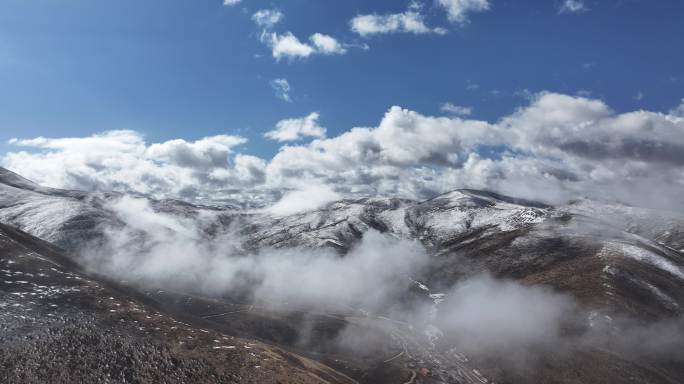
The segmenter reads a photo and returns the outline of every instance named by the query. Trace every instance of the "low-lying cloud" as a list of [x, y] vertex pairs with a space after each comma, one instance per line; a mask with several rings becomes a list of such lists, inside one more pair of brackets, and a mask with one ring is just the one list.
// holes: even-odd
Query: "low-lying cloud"
[[[325, 249], [263, 249], [246, 252], [242, 247], [243, 238], [229, 228], [220, 233], [210, 235], [205, 231], [216, 219], [215, 212], [205, 211], [197, 216], [187, 217], [154, 210], [147, 199], [124, 196], [110, 202], [106, 208], [116, 215], [120, 225], [103, 227], [104, 238], [83, 248], [82, 257], [88, 267], [102, 273], [131, 282], [212, 296], [222, 296], [236, 291], [246, 295], [247, 300], [278, 306], [287, 305], [294, 309], [343, 307], [363, 310], [376, 316], [390, 313], [400, 319], [413, 321], [425, 328], [429, 323], [451, 336], [448, 340], [471, 352], [502, 350], [557, 340], [561, 319], [572, 307], [572, 301], [567, 297], [542, 288], [523, 286], [511, 281], [497, 280], [485, 275], [458, 282], [446, 293], [444, 301], [435, 306], [427, 297], [409, 306], [396, 305], [411, 296], [409, 291], [430, 261], [427, 251], [418, 240], [400, 239], [371, 230], [344, 255]], [[315, 191], [300, 191], [311, 195]], [[285, 201], [294, 200], [286, 195]]]
[[[264, 249], [257, 252], [247, 252], [242, 249], [241, 238], [229, 229], [218, 235], [209, 236], [204, 229], [216, 219], [210, 211], [191, 218], [156, 212], [146, 199], [123, 197], [109, 204], [107, 208], [115, 214], [122, 225], [103, 228], [105, 238], [97, 244], [90, 244], [81, 251], [85, 264], [99, 272], [125, 280], [211, 295], [221, 295], [232, 291], [249, 292], [254, 300], [310, 306], [325, 306], [331, 303], [349, 304], [371, 309], [380, 306], [391, 296], [406, 289], [410, 281], [408, 276], [426, 265], [427, 255], [421, 244], [416, 241], [400, 240], [374, 232], [367, 233], [359, 244], [354, 247], [343, 257], [331, 250], [277, 249]], [[296, 198], [286, 195], [285, 199], [292, 202]]]
[[502, 355], [524, 348], [554, 344], [560, 339], [561, 324], [573, 309], [573, 302], [570, 297], [539, 287], [524, 286], [512, 281], [497, 280], [487, 275], [473, 277], [456, 285], [440, 305], [439, 315], [435, 321], [439, 329], [450, 335], [450, 341], [457, 345], [464, 351], [476, 354], [484, 352], [499, 351]]
[[307, 185], [299, 189], [285, 193], [281, 199], [267, 209], [268, 212], [276, 216], [285, 216], [317, 209], [326, 204], [340, 199], [341, 195], [337, 193], [328, 186], [324, 185]]
[[[218, 212], [206, 210], [193, 217], [160, 212], [150, 205], [149, 200], [124, 196], [110, 202], [106, 208], [116, 215], [119, 224], [103, 227], [104, 237], [95, 244], [84, 246], [81, 254], [83, 263], [98, 272], [133, 283], [213, 297], [229, 298], [280, 310], [353, 311], [358, 315], [376, 319], [387, 316], [394, 321], [410, 323], [414, 332], [439, 348], [453, 349], [474, 358], [492, 359], [516, 368], [542, 357], [545, 350], [561, 351], [568, 346], [584, 346], [609, 349], [635, 357], [665, 355], [684, 345], [681, 319], [646, 325], [627, 319], [611, 318], [583, 312], [571, 297], [544, 287], [522, 285], [516, 282], [480, 275], [456, 282], [440, 296], [428, 297], [426, 292], [417, 293], [415, 278], [421, 276], [430, 262], [430, 257], [420, 242], [392, 237], [370, 230], [344, 256], [331, 250], [304, 248], [244, 250], [243, 239], [229, 227], [219, 233], [206, 231], [217, 219]], [[360, 323], [342, 330], [333, 342], [340, 348], [374, 350], [386, 337], [370, 337], [370, 329]], [[306, 330], [300, 330], [301, 343], [309, 342]]]

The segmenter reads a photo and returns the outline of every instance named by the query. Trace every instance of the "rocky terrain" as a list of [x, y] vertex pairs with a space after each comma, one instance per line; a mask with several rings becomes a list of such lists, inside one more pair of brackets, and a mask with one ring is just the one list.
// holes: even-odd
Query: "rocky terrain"
[[318, 363], [275, 347], [204, 328], [197, 318], [190, 316], [171, 316], [159, 310], [159, 304], [140, 294], [102, 279], [89, 276], [51, 245], [13, 228], [0, 224], [0, 366], [0, 380], [4, 383], [62, 383], [85, 382], [138, 383], [166, 382], [171, 383], [195, 382], [218, 383], [352, 383], [350, 379]]
[[[111, 193], [90, 193], [43, 188], [6, 170], [0, 170], [1, 263], [4, 280], [0, 302], [3, 330], [0, 350], [1, 372], [10, 381], [39, 382], [46, 377], [59, 377], [63, 382], [78, 381], [145, 382], [169, 381], [230, 382], [496, 383], [678, 383], [684, 381], [684, 361], [675, 351], [682, 345], [684, 293], [684, 216], [672, 212], [582, 199], [558, 207], [482, 191], [458, 190], [425, 201], [385, 198], [342, 200], [315, 210], [284, 216], [232, 207], [203, 206], [172, 200], [144, 200], [167, 236], [180, 237], [188, 227], [198, 228], [191, 238], [208, 243], [229, 235], [231, 252], [248, 257], [264, 250], [312, 250], [330, 252], [344, 259], [370, 231], [421, 243], [429, 255], [429, 263], [396, 280], [405, 282], [405, 291], [395, 300], [403, 307], [428, 306], [438, 312], [455, 284], [484, 273], [526, 287], [541, 287], [574, 300], [572, 315], [564, 319], [556, 345], [530, 357], [531, 363], [514, 364], [493, 351], [471, 355], [455, 346], [453, 336], [429, 323], [384, 309], [369, 311], [335, 302], [313, 308], [300, 308], [229, 292], [210, 293], [200, 290], [174, 289], [158, 282], [125, 280], [121, 276], [97, 277], [105, 271], [82, 256], [110, 241], [113, 231], [131, 228], [131, 241], [145, 250], [159, 239], [115, 207], [124, 195]], [[663, 350], [630, 342], [663, 334], [643, 331], [667, 323], [670, 337]], [[350, 330], [368, 340], [361, 348], [336, 342], [341, 334]], [[601, 330], [601, 337], [585, 338]]]

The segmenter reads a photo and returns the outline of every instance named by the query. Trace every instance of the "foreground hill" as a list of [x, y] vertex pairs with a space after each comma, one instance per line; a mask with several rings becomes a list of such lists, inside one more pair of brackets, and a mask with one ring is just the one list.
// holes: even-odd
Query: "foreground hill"
[[71, 383], [76, 382], [107, 383], [199, 382], [206, 383], [351, 383], [351, 380], [320, 364], [275, 347], [201, 328], [192, 317], [180, 320], [158, 310], [152, 301], [127, 289], [89, 276], [51, 245], [13, 228], [0, 224], [0, 381], [4, 383]]

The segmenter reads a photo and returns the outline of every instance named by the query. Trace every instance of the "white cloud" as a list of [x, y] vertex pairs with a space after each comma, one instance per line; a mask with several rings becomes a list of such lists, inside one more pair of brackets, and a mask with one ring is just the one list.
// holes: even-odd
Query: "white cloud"
[[676, 116], [682, 118], [684, 118], [684, 99], [682, 99], [681, 102], [681, 104], [677, 107], [673, 109], [669, 112], [671, 115]]
[[252, 15], [252, 19], [259, 27], [266, 28], [271, 28], [280, 22], [284, 17], [283, 13], [276, 9], [263, 9], [256, 12]]
[[471, 115], [472, 111], [472, 107], [459, 106], [449, 102], [444, 103], [440, 106], [440, 110], [443, 112], [458, 116], [467, 116]]
[[[103, 274], [128, 281], [152, 283], [156, 286], [175, 290], [220, 294], [230, 291], [251, 292], [256, 300], [283, 303], [298, 308], [326, 306], [333, 302], [374, 311], [384, 308], [389, 299], [406, 290], [407, 279], [397, 279], [425, 266], [428, 260], [427, 253], [419, 242], [395, 239], [372, 230], [366, 232], [360, 242], [343, 257], [332, 251], [297, 249], [262, 249], [245, 257], [245, 250], [238, 248], [238, 238], [229, 232], [208, 240], [202, 224], [192, 218], [165, 214], [154, 209], [148, 200], [124, 197], [119, 200], [109, 200], [105, 209], [114, 213], [119, 221], [127, 225], [103, 226], [103, 236], [97, 247], [90, 247], [82, 252], [83, 260], [89, 268]], [[288, 207], [312, 207], [310, 199], [294, 198], [291, 193], [285, 198], [292, 202]], [[324, 187], [311, 189], [310, 194], [329, 193]]]
[[266, 133], [265, 137], [281, 142], [286, 141], [295, 141], [300, 140], [306, 137], [324, 138], [326, 134], [326, 129], [318, 125], [319, 114], [315, 112], [305, 117], [281, 120], [276, 126], [275, 129]]
[[[395, 165], [408, 165], [424, 163], [436, 163], [440, 164], [449, 162], [448, 154], [458, 152], [472, 147], [487, 132], [493, 129], [490, 124], [480, 121], [466, 121], [441, 117], [430, 117], [395, 106], [387, 112], [377, 128], [357, 128], [331, 139], [314, 141], [310, 146], [315, 156], [335, 153], [337, 159], [353, 160], [360, 163]], [[287, 151], [281, 151], [278, 156], [285, 155]]]
[[332, 181], [342, 190], [361, 193], [412, 196], [424, 195], [423, 184], [433, 171], [429, 167], [457, 167], [458, 159], [454, 154], [472, 151], [479, 141], [486, 139], [491, 141], [500, 140], [491, 133], [494, 129], [487, 122], [454, 120], [443, 117], [428, 117], [397, 107], [391, 107], [377, 128], [355, 128], [336, 137], [328, 139], [315, 140], [306, 146], [284, 146], [268, 165], [268, 175], [275, 183], [287, 185], [290, 180], [312, 179]]
[[310, 185], [304, 186], [300, 189], [286, 193], [282, 198], [268, 209], [269, 213], [279, 216], [284, 216], [316, 209], [321, 207], [328, 203], [338, 200], [343, 197], [334, 191], [330, 186], [324, 185]]
[[31, 152], [21, 151], [8, 153], [1, 161], [5, 166], [37, 182], [57, 187], [106, 190], [111, 189], [189, 198], [238, 199], [248, 202], [269, 202], [284, 189], [300, 190], [303, 185], [326, 185], [342, 196], [377, 195], [423, 198], [457, 188], [488, 189], [522, 197], [556, 200], [586, 196], [625, 200], [637, 204], [670, 204], [672, 209], [684, 209], [680, 194], [684, 184], [684, 104], [668, 113], [642, 111], [616, 113], [600, 100], [554, 93], [541, 93], [532, 97], [527, 105], [493, 123], [472, 119], [428, 116], [398, 107], [391, 107], [376, 127], [355, 127], [334, 137], [326, 138], [324, 129], [317, 124], [318, 114], [282, 122], [267, 136], [282, 141], [313, 137], [312, 142], [283, 146], [271, 161], [234, 151], [245, 139], [232, 136], [216, 136], [195, 141], [175, 140], [148, 145], [140, 134], [132, 131], [114, 131], [83, 138], [41, 138], [11, 141], [12, 145], [32, 148]]
[[587, 9], [583, 1], [581, 0], [564, 0], [559, 9], [559, 13], [563, 14], [564, 13], [580, 13], [586, 11]]
[[241, 3], [242, 0], [224, 0], [223, 5], [226, 6], [234, 6], [240, 3]]
[[347, 53], [349, 47], [359, 47], [356, 45], [343, 44], [333, 37], [322, 33], [315, 33], [311, 35], [307, 41], [301, 40], [291, 32], [278, 33], [272, 30], [276, 25], [281, 22], [284, 17], [283, 13], [276, 9], [262, 9], [252, 15], [252, 20], [261, 28], [260, 41], [266, 45], [271, 49], [272, 55], [277, 61], [284, 59], [290, 60], [305, 59], [315, 54], [326, 55], [341, 55]]
[[[284, 147], [268, 165], [268, 178], [285, 184], [291, 178], [309, 178], [334, 183], [338, 188], [353, 193], [425, 197], [459, 187], [485, 188], [527, 197], [553, 199], [590, 195], [635, 200], [641, 196], [653, 196], [652, 185], [657, 182], [659, 195], [675, 196], [684, 185], [684, 118], [643, 111], [615, 115], [603, 101], [551, 93], [538, 94], [529, 105], [493, 124], [482, 121], [431, 117], [396, 107], [391, 108], [376, 128], [355, 128], [336, 137], [316, 141], [304, 146]], [[501, 154], [489, 158], [479, 154], [482, 147], [501, 148]]]
[[488, 0], [437, 0], [438, 4], [446, 10], [449, 21], [462, 25], [467, 23], [469, 21], [468, 17], [470, 13], [483, 12], [489, 10], [491, 6]]
[[295, 59], [305, 59], [315, 54], [332, 55], [340, 55], [347, 53], [347, 47], [332, 37], [324, 34], [318, 33], [311, 35], [309, 39], [310, 43], [300, 41], [292, 32], [287, 32], [281, 35], [277, 33], [264, 31], [260, 39], [271, 48], [273, 57], [277, 60], [286, 59], [292, 60]]
[[440, 310], [436, 317], [436, 325], [448, 335], [458, 335], [453, 339], [459, 348], [476, 355], [491, 355], [493, 350], [503, 356], [510, 355], [512, 346], [518, 351], [521, 346], [529, 347], [552, 343], [557, 346], [563, 320], [573, 308], [572, 298], [551, 291], [539, 286], [527, 286], [511, 281], [497, 280], [487, 275], [480, 275], [459, 283], [445, 296], [446, 300], [440, 304]]
[[270, 82], [271, 87], [274, 89], [277, 98], [287, 102], [291, 102], [293, 101], [290, 94], [292, 90], [290, 85], [287, 79], [282, 78], [278, 78]]
[[273, 57], [277, 60], [285, 58], [291, 59], [300, 58], [307, 58], [315, 53], [315, 49], [306, 43], [302, 42], [294, 35], [290, 31], [280, 35], [274, 32], [270, 33], [264, 33], [261, 40], [271, 47]]
[[203, 169], [228, 166], [228, 157], [232, 152], [232, 148], [245, 143], [247, 140], [241, 137], [235, 136], [220, 135], [202, 139], [194, 142], [188, 142], [181, 139], [177, 139], [161, 143], [151, 145], [146, 150], [145, 157], [153, 159], [157, 161], [182, 167], [199, 168]]
[[377, 34], [400, 33], [404, 33], [425, 34], [430, 33], [445, 34], [446, 30], [442, 28], [430, 28], [425, 24], [424, 17], [420, 11], [420, 6], [416, 3], [412, 3], [407, 11], [400, 13], [381, 15], [373, 14], [356, 16], [350, 22], [350, 26], [352, 31], [364, 37]]
[[90, 190], [104, 190], [131, 191], [159, 196], [173, 196], [194, 199], [211, 198], [221, 200], [220, 188], [232, 185], [255, 185], [264, 182], [266, 162], [248, 155], [234, 154], [234, 148], [246, 143], [246, 139], [236, 136], [223, 135], [208, 137], [192, 142], [180, 139], [148, 145], [141, 134], [133, 131], [112, 131], [81, 138], [39, 138], [28, 140], [11, 140], [12, 145], [37, 149], [38, 153], [22, 151], [8, 154], [2, 159], [2, 163], [29, 178], [49, 186]]
[[317, 51], [323, 54], [343, 54], [347, 52], [347, 49], [343, 46], [334, 38], [330, 36], [324, 34], [318, 33], [314, 33], [310, 38], [310, 40], [313, 44]]

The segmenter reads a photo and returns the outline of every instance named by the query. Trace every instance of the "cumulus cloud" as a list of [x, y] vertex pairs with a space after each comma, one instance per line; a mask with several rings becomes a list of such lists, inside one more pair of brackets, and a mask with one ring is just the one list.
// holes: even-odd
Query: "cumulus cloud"
[[564, 13], [578, 13], [585, 12], [587, 9], [583, 1], [581, 0], [564, 0], [562, 4], [560, 5], [559, 9], [559, 13], [563, 14]]
[[684, 118], [681, 105], [667, 113], [644, 111], [617, 113], [601, 100], [555, 93], [543, 93], [531, 96], [528, 105], [494, 122], [458, 117], [434, 117], [397, 107], [390, 108], [376, 127], [355, 127], [336, 136], [326, 138], [315, 114], [299, 119], [286, 120], [269, 134], [270, 138], [283, 141], [314, 137], [310, 143], [284, 145], [270, 161], [232, 152], [244, 141], [238, 138], [214, 137], [192, 142], [176, 141], [147, 145], [138, 132], [116, 131], [84, 138], [14, 140], [11, 144], [23, 146], [33, 150], [8, 153], [1, 161], [5, 166], [38, 182], [52, 186], [85, 189], [112, 189], [183, 196], [192, 198], [229, 195], [246, 200], [272, 201], [275, 191], [301, 188], [302, 182], [329, 186], [342, 196], [375, 195], [426, 198], [457, 188], [487, 189], [521, 197], [557, 202], [582, 196], [623, 200], [638, 205], [662, 204], [671, 209], [684, 210], [680, 192], [684, 184]]
[[224, 0], [223, 5], [226, 6], [234, 6], [242, 2], [242, 0]]
[[683, 148], [682, 121], [671, 116], [645, 111], [630, 112], [616, 115], [601, 101], [555, 94], [546, 94], [541, 96], [529, 107], [503, 120], [502, 126], [517, 133], [518, 146], [541, 155], [561, 156], [578, 161], [585, 160], [602, 160], [633, 161], [639, 163], [655, 163], [674, 166], [681, 165], [684, 160], [684, 156], [678, 154]]
[[406, 12], [382, 15], [373, 14], [356, 16], [350, 22], [350, 29], [361, 36], [365, 37], [377, 34], [404, 33], [425, 34], [430, 33], [445, 34], [446, 30], [442, 28], [432, 28], [427, 26], [421, 11], [421, 6], [414, 2], [409, 7]]
[[287, 32], [281, 35], [277, 33], [274, 32], [270, 33], [264, 33], [261, 40], [271, 47], [273, 57], [277, 60], [284, 58], [294, 59], [295, 58], [307, 58], [315, 53], [315, 48], [308, 44], [299, 40], [295, 35], [290, 32]]
[[392, 107], [385, 115], [377, 128], [354, 128], [350, 131], [333, 138], [322, 140], [316, 140], [307, 146], [289, 147], [283, 148], [276, 156], [270, 164], [271, 169], [283, 167], [292, 170], [300, 164], [313, 163], [306, 169], [315, 173], [339, 172], [350, 167], [363, 166], [402, 168], [423, 164], [444, 165], [455, 164], [455, 160], [451, 155], [474, 148], [476, 142], [492, 132], [490, 124], [480, 121], [464, 121], [441, 117], [429, 117], [398, 107]]
[[180, 139], [148, 145], [141, 134], [133, 131], [111, 131], [80, 138], [38, 138], [27, 140], [12, 139], [11, 143], [17, 146], [31, 148], [39, 152], [22, 151], [8, 154], [3, 159], [3, 164], [40, 183], [51, 186], [89, 190], [104, 190], [131, 191], [158, 196], [173, 196], [193, 199], [216, 198], [221, 199], [221, 193], [210, 191], [221, 187], [224, 192], [233, 188], [258, 184], [264, 182], [266, 162], [253, 156], [233, 153], [236, 147], [246, 143], [246, 139], [237, 136], [221, 135], [208, 137], [192, 142]]
[[261, 41], [270, 47], [272, 52], [272, 56], [277, 60], [286, 59], [292, 60], [297, 59], [305, 59], [315, 54], [330, 55], [341, 55], [347, 53], [347, 47], [334, 38], [325, 34], [317, 33], [311, 35], [308, 42], [302, 41], [289, 31], [282, 34], [264, 31], [261, 36]]
[[472, 112], [472, 107], [460, 106], [452, 103], [448, 102], [444, 103], [440, 106], [440, 110], [443, 112], [458, 116], [469, 116]]
[[283, 78], [278, 78], [270, 82], [271, 87], [274, 89], [276, 97], [284, 101], [289, 102], [293, 101], [290, 94], [292, 89], [287, 79]]
[[256, 12], [252, 15], [252, 19], [259, 27], [266, 28], [272, 28], [282, 20], [284, 16], [283, 13], [276, 9], [263, 9]]
[[272, 56], [278, 61], [285, 59], [290, 61], [306, 59], [314, 55], [325, 55], [329, 56], [346, 54], [350, 48], [359, 48], [367, 50], [368, 46], [364, 44], [348, 43], [341, 42], [336, 38], [332, 36], [318, 32], [314, 33], [309, 36], [308, 40], [298, 38], [295, 34], [289, 31], [281, 33], [274, 31], [274, 27], [282, 21], [284, 17], [283, 13], [276, 9], [263, 9], [256, 12], [252, 15], [252, 19], [261, 30], [259, 40], [264, 44], [270, 48]]
[[265, 137], [282, 142], [285, 141], [295, 141], [300, 140], [306, 137], [324, 138], [326, 134], [326, 129], [318, 124], [319, 115], [316, 111], [307, 116], [300, 118], [295, 118], [282, 120], [277, 123], [275, 129], [266, 133]]
[[462, 25], [467, 23], [469, 20], [468, 18], [470, 13], [483, 12], [489, 10], [491, 6], [488, 0], [437, 0], [438, 4], [447, 11], [447, 17], [449, 21]]
[[194, 142], [188, 142], [184, 140], [178, 139], [151, 145], [146, 150], [145, 157], [176, 166], [190, 168], [207, 169], [217, 167], [224, 167], [228, 166], [228, 155], [231, 154], [233, 147], [246, 143], [246, 139], [235, 136], [220, 135], [202, 139]]
[[554, 201], [575, 196], [591, 196], [632, 200], [636, 198], [635, 184], [647, 187], [656, 182], [660, 187], [658, 193], [671, 196], [666, 201], [670, 202], [684, 181], [682, 170], [684, 134], [682, 130], [684, 120], [675, 116], [643, 111], [616, 114], [602, 101], [551, 93], [536, 95], [529, 105], [493, 124], [483, 121], [432, 117], [395, 107], [390, 109], [376, 128], [355, 128], [336, 137], [314, 141], [307, 146], [284, 147], [267, 166], [271, 178], [311, 177], [349, 187], [350, 192], [424, 197], [460, 186], [497, 190], [511, 194]]
[[326, 55], [343, 55], [349, 50], [347, 49], [355, 45], [343, 44], [333, 37], [322, 33], [315, 33], [310, 36], [308, 40], [301, 40], [291, 32], [278, 33], [272, 29], [285, 18], [283, 13], [276, 9], [263, 9], [256, 12], [252, 15], [252, 20], [262, 29], [259, 40], [271, 49], [272, 56], [278, 61], [282, 59], [292, 60], [299, 59], [306, 59], [315, 54]]

